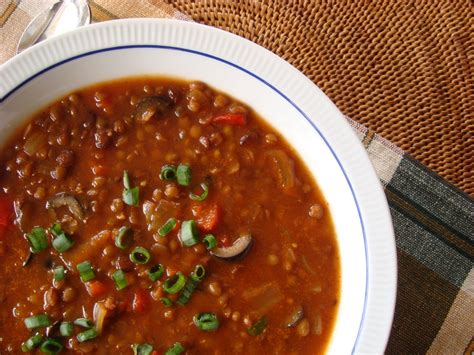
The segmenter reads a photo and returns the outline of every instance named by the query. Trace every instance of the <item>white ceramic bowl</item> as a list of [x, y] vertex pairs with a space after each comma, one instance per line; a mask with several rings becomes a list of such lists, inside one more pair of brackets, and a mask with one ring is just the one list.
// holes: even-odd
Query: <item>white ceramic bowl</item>
[[122, 77], [142, 75], [163, 75], [203, 81], [217, 89], [225, 92], [248, 104], [287, 138], [314, 175], [329, 204], [336, 230], [341, 256], [342, 285], [340, 305], [335, 327], [327, 350], [328, 354], [378, 354], [384, 351], [391, 327], [396, 293], [396, 255], [392, 225], [385, 196], [366, 153], [352, 130], [334, 104], [308, 79], [293, 67], [272, 53], [253, 43], [231, 34], [212, 28], [192, 23], [170, 20], [134, 19], [107, 22], [86, 27], [49, 40], [27, 50], [0, 67], [0, 144], [21, 124], [43, 106], [74, 90], [95, 83]]

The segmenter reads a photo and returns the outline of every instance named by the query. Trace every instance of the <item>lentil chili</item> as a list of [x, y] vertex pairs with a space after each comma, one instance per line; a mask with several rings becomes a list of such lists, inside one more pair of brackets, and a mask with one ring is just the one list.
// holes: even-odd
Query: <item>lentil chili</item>
[[0, 353], [28, 351], [57, 353], [214, 354], [236, 353], [311, 354], [324, 352], [336, 317], [339, 294], [339, 258], [335, 235], [327, 205], [313, 178], [285, 140], [245, 105], [201, 83], [162, 78], [143, 77], [106, 83], [76, 91], [41, 110], [11, 138], [1, 153], [0, 188]]

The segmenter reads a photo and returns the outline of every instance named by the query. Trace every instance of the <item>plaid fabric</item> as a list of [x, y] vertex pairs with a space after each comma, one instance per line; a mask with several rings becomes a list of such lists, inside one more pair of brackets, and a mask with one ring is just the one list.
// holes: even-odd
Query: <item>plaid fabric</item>
[[[398, 251], [399, 281], [394, 323], [386, 354], [474, 354], [474, 239], [474, 201], [466, 194], [446, 182], [398, 148], [378, 135], [348, 118], [349, 122], [366, 149], [385, 190], [392, 214]], [[15, 48], [22, 31], [33, 16], [55, 0], [38, 1], [32, 0], [15, 1], [3, 0], [0, 4], [0, 64], [15, 54]], [[171, 17], [186, 20], [190, 18], [159, 1], [105, 0], [92, 0], [90, 4], [94, 22], [126, 17]]]

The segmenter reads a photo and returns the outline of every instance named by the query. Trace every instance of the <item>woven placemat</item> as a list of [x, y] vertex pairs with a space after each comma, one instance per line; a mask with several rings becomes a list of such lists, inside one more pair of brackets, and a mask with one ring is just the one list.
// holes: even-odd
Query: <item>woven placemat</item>
[[195, 21], [221, 28], [247, 38], [267, 48], [293, 64], [318, 85], [346, 115], [387, 138], [443, 177], [469, 194], [474, 195], [474, 146], [473, 142], [474, 122], [473, 108], [474, 100], [474, 88], [472, 68], [473, 48], [472, 30], [473, 8], [471, 1], [315, 1], [257, 1], [251, 0], [229, 1], [221, 0], [211, 1], [167, 0], [177, 9], [191, 16]]

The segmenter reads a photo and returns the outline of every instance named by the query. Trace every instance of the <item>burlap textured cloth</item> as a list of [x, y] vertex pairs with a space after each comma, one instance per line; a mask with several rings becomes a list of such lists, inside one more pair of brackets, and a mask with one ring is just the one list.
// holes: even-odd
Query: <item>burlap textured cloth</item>
[[[196, 1], [174, 0], [167, 4], [157, 0], [91, 0], [90, 4], [94, 22], [129, 17], [172, 17], [184, 20], [193, 20], [230, 31], [263, 45], [296, 66], [326, 92], [345, 114], [368, 153], [385, 190], [394, 223], [398, 256], [399, 280], [395, 318], [386, 354], [474, 354], [474, 203], [471, 197], [451, 185], [407, 154], [404, 150], [467, 193], [474, 194], [473, 110], [474, 86], [472, 71], [473, 49], [472, 29], [473, 7], [471, 1], [309, 1]], [[14, 49], [22, 31], [31, 18], [54, 0], [0, 0], [0, 64], [14, 55]]]

